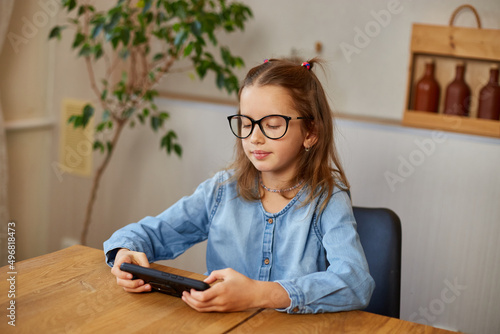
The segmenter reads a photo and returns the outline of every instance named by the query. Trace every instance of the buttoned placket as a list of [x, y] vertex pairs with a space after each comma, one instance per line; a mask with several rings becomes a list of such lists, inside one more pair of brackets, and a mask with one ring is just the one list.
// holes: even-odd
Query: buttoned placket
[[273, 259], [272, 256], [274, 237], [274, 231], [276, 223], [276, 217], [266, 216], [265, 219], [265, 226], [263, 240], [262, 254], [262, 258], [261, 267], [259, 273], [259, 280], [264, 281], [269, 281]]

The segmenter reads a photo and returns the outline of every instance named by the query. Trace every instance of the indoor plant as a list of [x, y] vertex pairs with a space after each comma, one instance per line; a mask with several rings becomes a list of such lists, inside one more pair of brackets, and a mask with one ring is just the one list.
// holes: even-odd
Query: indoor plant
[[[72, 47], [85, 61], [92, 89], [96, 96], [96, 103], [88, 103], [79, 115], [72, 116], [68, 121], [75, 127], [86, 127], [96, 108], [102, 109], [102, 117], [96, 124], [95, 132], [99, 137], [94, 140], [93, 148], [104, 154], [104, 158], [98, 167], [94, 176], [81, 236], [81, 243], [85, 245], [99, 183], [125, 126], [134, 126], [136, 122], [149, 124], [153, 131], [158, 131], [169, 116], [167, 112], [158, 109], [153, 98], [158, 94], [154, 87], [164, 75], [170, 71], [175, 63], [184, 58], [189, 59], [198, 77], [203, 79], [209, 70], [215, 73], [217, 87], [230, 93], [238, 91], [238, 80], [232, 69], [243, 66], [243, 60], [230, 52], [229, 48], [219, 45], [216, 34], [217, 29], [228, 33], [244, 29], [244, 24], [252, 15], [251, 9], [240, 3], [223, 0], [119, 0], [107, 10], [98, 10], [87, 0], [61, 0], [63, 9], [68, 13], [68, 24], [53, 27], [48, 37], [61, 39], [63, 30], [68, 27], [74, 29]], [[161, 140], [161, 146], [169, 154], [173, 152], [180, 156], [182, 151], [174, 131], [169, 129]], [[101, 77], [95, 67], [99, 64], [101, 71]]]

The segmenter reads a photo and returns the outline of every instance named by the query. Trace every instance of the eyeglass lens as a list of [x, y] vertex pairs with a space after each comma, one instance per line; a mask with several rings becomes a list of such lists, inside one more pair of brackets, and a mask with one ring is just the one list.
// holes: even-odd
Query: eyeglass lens
[[287, 121], [284, 117], [278, 116], [267, 116], [263, 118], [259, 121], [252, 121], [252, 119], [248, 117], [239, 115], [241, 116], [235, 116], [230, 119], [230, 124], [232, 132], [239, 138], [244, 138], [248, 137], [251, 133], [253, 129], [253, 124], [259, 124], [260, 128], [264, 135], [271, 139], [277, 139], [283, 137], [287, 130]]

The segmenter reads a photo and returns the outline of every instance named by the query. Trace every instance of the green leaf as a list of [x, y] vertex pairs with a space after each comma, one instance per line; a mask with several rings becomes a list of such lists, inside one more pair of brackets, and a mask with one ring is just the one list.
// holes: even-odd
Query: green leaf
[[79, 16], [83, 15], [86, 11], [87, 9], [86, 7], [88, 6], [82, 5], [81, 5], [78, 10], [78, 16]]
[[215, 47], [218, 43], [218, 42], [213, 32], [211, 31], [207, 33], [209, 37], [210, 40]]
[[150, 8], [152, 4], [152, 0], [139, 0], [139, 1], [136, 7], [143, 8], [142, 13], [143, 14], [147, 12]]
[[[108, 91], [109, 90], [105, 89], [101, 92], [101, 99], [102, 101], [106, 100], [107, 95]], [[109, 111], [108, 112], [109, 114]]]
[[130, 38], [130, 29], [126, 28], [122, 29], [120, 34], [121, 40], [124, 46], [127, 46], [129, 44]]
[[149, 80], [153, 82], [154, 82], [156, 77], [154, 71], [153, 73], [152, 71], [148, 73]]
[[86, 104], [83, 109], [82, 118], [82, 126], [85, 128], [88, 123], [90, 119], [93, 115], [94, 113], [94, 109], [92, 105], [88, 104]]
[[112, 151], [113, 149], [113, 146], [111, 142], [109, 140], [108, 142], [107, 140], [106, 145], [108, 152], [109, 155]]
[[155, 116], [151, 116], [150, 120], [151, 122], [151, 127], [156, 133], [161, 126], [163, 122], [159, 117]]
[[74, 49], [80, 46], [85, 40], [85, 35], [79, 32], [78, 31], [75, 37], [72, 47]]
[[145, 123], [145, 119], [143, 115], [141, 114], [137, 114], [137, 118], [138, 118], [141, 124], [144, 124]]
[[164, 58], [165, 56], [165, 54], [163, 53], [158, 53], [154, 55], [153, 59], [154, 61], [158, 61]]
[[92, 53], [92, 49], [89, 43], [85, 43], [81, 48], [79, 53], [78, 56], [87, 56], [91, 54]]
[[73, 123], [74, 127], [75, 128], [76, 128], [81, 125], [77, 125], [77, 124], [81, 124], [81, 116], [77, 115], [71, 115], [68, 120], [68, 124], [69, 124]]
[[122, 117], [125, 118], [130, 118], [132, 116], [136, 109], [133, 107], [131, 107], [129, 108], [123, 112]]
[[98, 140], [95, 140], [93, 146], [93, 150], [100, 150], [101, 153], [103, 153], [105, 149], [105, 148], [102, 142]]
[[182, 155], [182, 147], [178, 144], [174, 144], [173, 149], [174, 147], [174, 151], [180, 158]]
[[220, 50], [222, 59], [226, 65], [234, 67], [235, 63], [235, 62], [231, 54], [227, 48], [225, 47], [221, 47]]
[[155, 90], [149, 90], [147, 91], [146, 91], [143, 97], [144, 100], [147, 101], [152, 101], [156, 95], [157, 96], [158, 96], [158, 92]]
[[233, 58], [235, 61], [235, 67], [240, 68], [242, 68], [244, 66], [244, 62], [242, 58], [240, 57], [235, 57]]
[[146, 35], [145, 37], [144, 31], [136, 31], [134, 35], [133, 45], [135, 46], [146, 43], [148, 41]]
[[96, 132], [102, 132], [105, 128], [107, 124], [105, 123], [107, 122], [101, 122], [101, 124], [100, 122], [96, 128]]
[[59, 40], [61, 40], [62, 36], [61, 35], [61, 31], [67, 27], [64, 26], [54, 26], [56, 27], [52, 28], [49, 34], [49, 39], [56, 38]]
[[103, 114], [102, 115], [102, 121], [105, 122], [109, 120], [111, 115], [110, 111], [108, 110], [104, 110]]
[[205, 61], [200, 61], [200, 63], [196, 65], [196, 71], [199, 77], [202, 79], [204, 78], [210, 65], [210, 62], [203, 60]]
[[76, 6], [77, 5], [76, 0], [62, 0], [63, 9], [65, 7], [67, 7], [68, 12], [72, 11]]
[[198, 21], [193, 21], [190, 25], [191, 31], [197, 38], [201, 38], [202, 30], [202, 24]]
[[174, 46], [178, 48], [178, 50], [181, 46], [186, 40], [188, 36], [188, 32], [185, 30], [181, 30], [176, 36], [174, 42]]
[[230, 77], [226, 78], [225, 83], [225, 87], [228, 93], [232, 93], [233, 91], [237, 92], [239, 89], [239, 82], [236, 76], [232, 75]]
[[172, 25], [173, 32], [174, 31], [178, 33], [180, 30], [182, 26], [180, 23], [176, 23]]
[[190, 55], [193, 49], [194, 43], [192, 40], [191, 43], [190, 41], [184, 50], [183, 55], [185, 57], [186, 57]]
[[103, 54], [103, 52], [102, 45], [99, 43], [94, 46], [94, 55], [96, 60], [98, 60]]
[[225, 87], [225, 81], [226, 81], [224, 76], [222, 72], [218, 71], [220, 72], [217, 72], [216, 83], [218, 88], [221, 89]]
[[91, 36], [92, 39], [96, 39], [96, 38], [99, 34], [103, 28], [104, 24], [103, 23], [99, 23], [92, 29]]
[[177, 139], [177, 135], [174, 131], [170, 130], [167, 134], [162, 137], [160, 145], [161, 148], [165, 148], [167, 154], [171, 154], [172, 150], [173, 149], [175, 153], [179, 156], [183, 155], [182, 154], [182, 150], [181, 146], [177, 143], [174, 143], [174, 140]]
[[174, 9], [175, 13], [173, 14], [183, 20], [185, 20], [187, 17], [186, 6], [187, 8], [187, 3], [182, 1], [178, 1], [171, 4], [175, 6]]
[[122, 16], [122, 13], [119, 11], [114, 11], [111, 15], [111, 11], [110, 10], [111, 18], [108, 23], [104, 25], [104, 30], [108, 33], [112, 32], [112, 31], [119, 22]]

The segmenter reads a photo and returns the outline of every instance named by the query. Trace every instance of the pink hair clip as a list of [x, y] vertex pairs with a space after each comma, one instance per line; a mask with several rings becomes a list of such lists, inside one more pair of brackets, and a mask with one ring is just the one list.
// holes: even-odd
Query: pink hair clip
[[265, 59], [264, 62], [264, 63], [268, 63], [269, 61], [269, 59]]
[[310, 70], [311, 66], [310, 63], [307, 62], [303, 62], [301, 65], [301, 66], [306, 67], [307, 70]]

